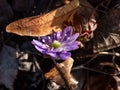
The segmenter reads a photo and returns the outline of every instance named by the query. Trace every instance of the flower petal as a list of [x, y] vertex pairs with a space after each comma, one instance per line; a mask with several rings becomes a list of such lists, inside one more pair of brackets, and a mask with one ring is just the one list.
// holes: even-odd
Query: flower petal
[[80, 35], [77, 33], [73, 35], [66, 40], [62, 42], [63, 44], [66, 43], [64, 44], [74, 42], [78, 37]]
[[46, 54], [47, 54], [54, 58], [58, 58], [58, 57], [57, 53], [53, 52], [46, 52]]
[[79, 48], [78, 43], [77, 41], [70, 43], [67, 44], [66, 42], [66, 45], [61, 46], [64, 48], [64, 51], [68, 51], [75, 50]]
[[43, 44], [43, 43], [38, 41], [38, 40], [33, 39], [32, 42], [32, 44], [42, 46]]
[[65, 28], [62, 33], [61, 36], [62, 37], [60, 41], [62, 42], [66, 40], [68, 40], [66, 39], [72, 35], [72, 28], [73, 27], [69, 26]]
[[60, 41], [62, 37], [62, 32], [57, 32], [56, 36], [56, 40]]
[[46, 44], [43, 44], [43, 43], [37, 40], [33, 39], [32, 44], [36, 46], [44, 49], [48, 49], [50, 47]]
[[46, 54], [46, 49], [41, 48], [35, 45], [35, 48], [40, 52], [44, 54]]
[[51, 44], [53, 41], [52, 37], [48, 36], [42, 36], [44, 37], [40, 37], [39, 40], [40, 41], [44, 43], [45, 44], [51, 45]]
[[78, 43], [76, 40], [75, 42], [69, 43], [67, 43], [63, 45], [59, 48], [53, 50], [55, 51], [52, 52], [59, 52], [68, 51], [75, 50], [79, 48]]
[[69, 52], [62, 52], [59, 54], [59, 58], [63, 60], [65, 60], [69, 58], [70, 56], [71, 58], [71, 53]]
[[72, 29], [73, 31], [72, 26], [69, 26], [65, 28], [63, 33], [67, 35], [68, 37], [72, 35]]

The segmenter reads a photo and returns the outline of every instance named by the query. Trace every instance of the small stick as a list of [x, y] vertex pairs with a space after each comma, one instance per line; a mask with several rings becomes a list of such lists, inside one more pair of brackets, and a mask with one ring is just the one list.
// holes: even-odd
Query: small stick
[[117, 53], [109, 52], [98, 52], [98, 54], [103, 55], [111, 55], [115, 56], [113, 55], [120, 57], [120, 53], [115, 52]]
[[72, 90], [67, 79], [66, 78], [66, 77], [61, 69], [57, 63], [54, 59], [52, 59], [54, 64], [55, 64], [56, 69], [57, 69], [65, 83], [67, 90]]

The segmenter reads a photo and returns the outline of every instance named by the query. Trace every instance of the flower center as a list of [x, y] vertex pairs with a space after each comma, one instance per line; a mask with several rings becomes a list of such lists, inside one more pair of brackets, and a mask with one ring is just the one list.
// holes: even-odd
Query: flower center
[[59, 41], [55, 40], [54, 40], [52, 44], [52, 45], [54, 48], [58, 48], [62, 45], [61, 44]]

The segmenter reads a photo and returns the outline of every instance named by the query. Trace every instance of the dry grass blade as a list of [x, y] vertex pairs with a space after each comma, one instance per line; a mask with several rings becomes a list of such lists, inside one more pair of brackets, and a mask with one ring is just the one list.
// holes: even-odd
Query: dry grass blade
[[52, 30], [59, 31], [62, 26], [63, 22], [67, 20], [76, 10], [77, 7], [78, 9], [79, 4], [79, 0], [74, 0], [72, 1], [68, 4], [65, 5], [61, 7], [46, 14], [42, 15], [35, 16], [22, 19], [11, 23], [7, 26], [6, 31], [8, 32], [17, 34], [23, 36], [42, 36], [50, 34], [54, 31]]

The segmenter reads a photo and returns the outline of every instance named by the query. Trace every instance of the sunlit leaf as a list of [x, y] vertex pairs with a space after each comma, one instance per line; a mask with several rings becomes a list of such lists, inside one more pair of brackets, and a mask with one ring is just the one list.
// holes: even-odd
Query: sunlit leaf
[[56, 31], [59, 31], [61, 27], [62, 29], [63, 25], [63, 22], [67, 20], [76, 10], [76, 9], [79, 5], [79, 0], [74, 0], [72, 1], [68, 4], [65, 5], [61, 7], [46, 14], [42, 15], [35, 16], [26, 18], [16, 21], [12, 23], [7, 26], [6, 31], [9, 32], [24, 36], [42, 36], [50, 34], [54, 31], [52, 30]]

